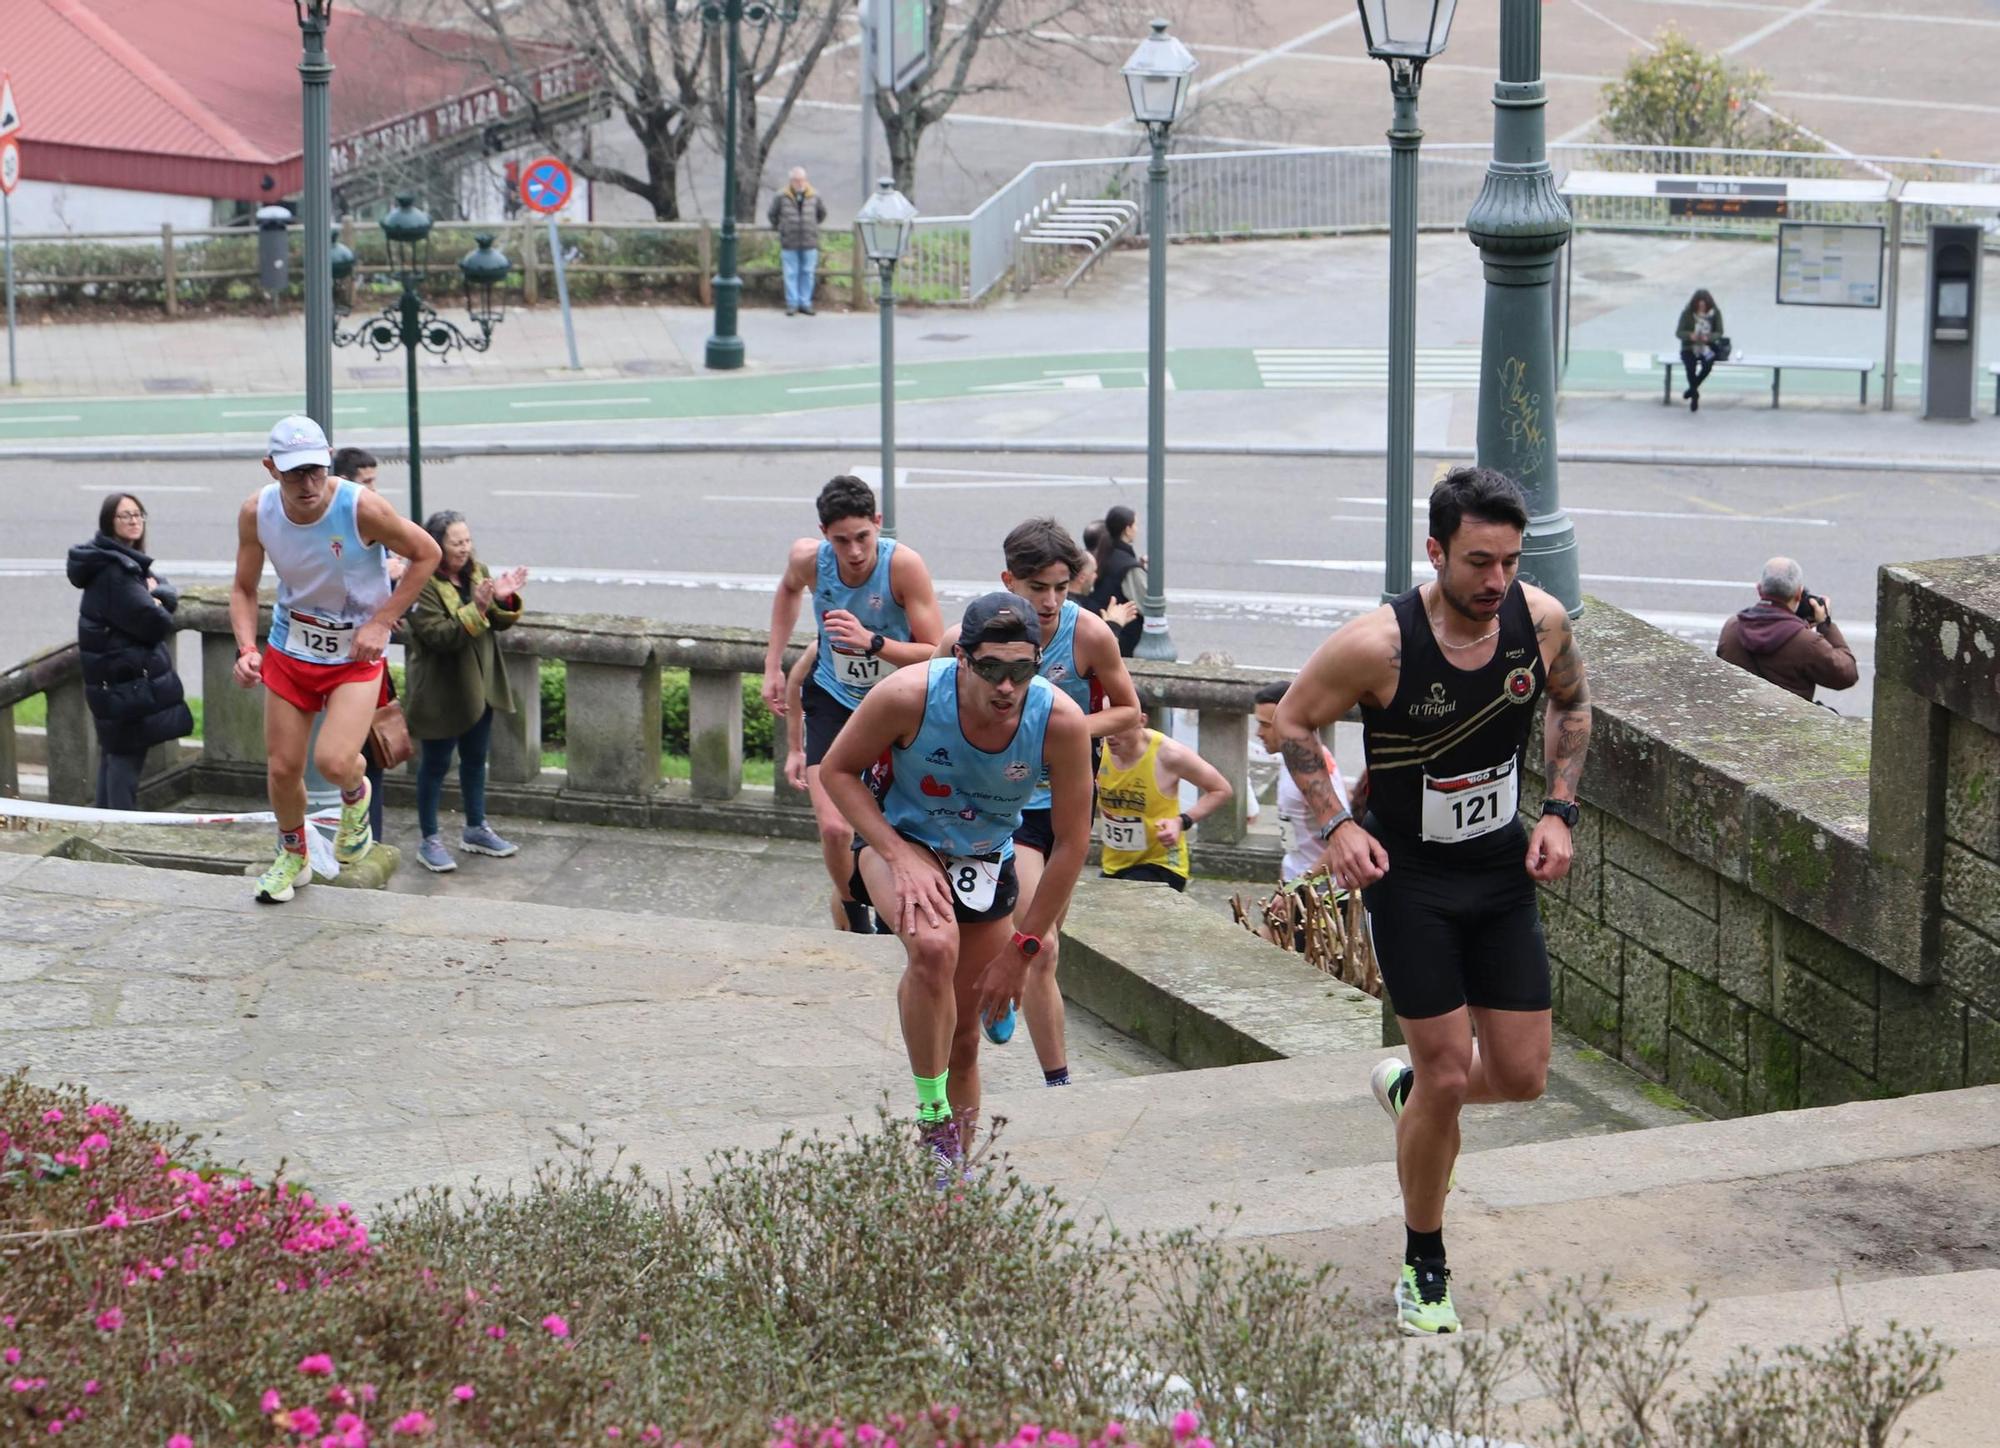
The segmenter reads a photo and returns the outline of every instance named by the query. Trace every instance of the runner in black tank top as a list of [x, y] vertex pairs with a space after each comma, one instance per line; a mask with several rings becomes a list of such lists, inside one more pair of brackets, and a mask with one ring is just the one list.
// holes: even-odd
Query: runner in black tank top
[[[1406, 1252], [1395, 1295], [1399, 1328], [1414, 1335], [1457, 1331], [1442, 1237], [1444, 1203], [1459, 1145], [1458, 1113], [1465, 1104], [1532, 1100], [1544, 1090], [1551, 1040], [1549, 969], [1535, 887], [1567, 874], [1590, 715], [1580, 659], [1561, 603], [1517, 578], [1528, 514], [1520, 489], [1497, 472], [1469, 467], [1449, 474], [1432, 492], [1427, 550], [1437, 579], [1344, 626], [1315, 653], [1277, 708], [1284, 759], [1329, 843], [1323, 862], [1338, 883], [1363, 886], [1381, 975], [1409, 1047], [1410, 1063], [1394, 1057], [1377, 1064], [1370, 1084], [1397, 1127], [1397, 1159], [1406, 1220]], [[1340, 808], [1327, 776], [1316, 732], [1359, 705], [1366, 730], [1365, 822]], [[1546, 799], [1522, 798], [1522, 753], [1539, 699], [1544, 701]], [[1522, 807], [1536, 818], [1531, 836], [1522, 829]]]

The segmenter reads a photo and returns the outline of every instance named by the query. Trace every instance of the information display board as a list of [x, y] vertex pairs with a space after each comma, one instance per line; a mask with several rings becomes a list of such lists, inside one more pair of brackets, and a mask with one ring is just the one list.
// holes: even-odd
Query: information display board
[[875, 52], [878, 84], [885, 88], [900, 91], [908, 86], [928, 68], [931, 59], [929, 34], [932, 0], [872, 0], [870, 12], [875, 24]]
[[1787, 222], [1780, 225], [1776, 300], [1778, 304], [1878, 309], [1882, 303], [1885, 228], [1880, 225], [1845, 225]]

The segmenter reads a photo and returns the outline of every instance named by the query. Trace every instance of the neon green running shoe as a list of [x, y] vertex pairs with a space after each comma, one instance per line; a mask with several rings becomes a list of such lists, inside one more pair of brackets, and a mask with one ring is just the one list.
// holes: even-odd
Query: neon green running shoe
[[1395, 1291], [1399, 1327], [1402, 1333], [1409, 1336], [1450, 1334], [1461, 1332], [1460, 1320], [1452, 1303], [1448, 1286], [1449, 1270], [1442, 1261], [1425, 1261], [1403, 1266]]
[[288, 903], [294, 896], [296, 887], [303, 887], [313, 882], [307, 856], [281, 848], [274, 862], [259, 879], [255, 898], [258, 903]]
[[[1399, 1121], [1407, 1102], [1414, 1076], [1413, 1069], [1399, 1058], [1389, 1056], [1376, 1064], [1371, 1073], [1371, 1088], [1376, 1099], [1393, 1121]], [[1455, 1161], [1447, 1182], [1447, 1193], [1454, 1191], [1457, 1182]]]
[[369, 816], [369, 810], [372, 794], [372, 785], [364, 777], [362, 797], [352, 804], [343, 804], [340, 820], [333, 847], [335, 859], [343, 866], [354, 864], [366, 856], [374, 843]]

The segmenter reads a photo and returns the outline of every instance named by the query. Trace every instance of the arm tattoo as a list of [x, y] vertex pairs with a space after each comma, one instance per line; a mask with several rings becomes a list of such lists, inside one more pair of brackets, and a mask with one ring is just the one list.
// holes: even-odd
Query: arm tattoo
[[1583, 663], [1566, 616], [1559, 616], [1556, 621], [1537, 624], [1538, 633], [1545, 633], [1549, 627], [1559, 627], [1557, 651], [1547, 668], [1547, 705], [1544, 722], [1545, 742], [1545, 777], [1550, 794], [1560, 798], [1575, 798], [1583, 769], [1591, 731], [1592, 714]]
[[1316, 822], [1322, 826], [1340, 812], [1340, 805], [1333, 789], [1317, 739], [1300, 740], [1287, 738], [1281, 742], [1281, 753], [1285, 766], [1306, 802]]

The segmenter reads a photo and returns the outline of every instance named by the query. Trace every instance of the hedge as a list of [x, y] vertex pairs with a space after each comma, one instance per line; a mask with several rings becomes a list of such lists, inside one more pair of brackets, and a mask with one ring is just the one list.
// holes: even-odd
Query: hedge
[[[662, 749], [666, 754], [685, 755], [689, 752], [689, 675], [684, 669], [662, 670]], [[776, 738], [777, 722], [762, 698], [761, 678], [745, 674], [742, 679], [744, 727], [744, 758], [769, 759]], [[541, 669], [542, 744], [545, 749], [566, 748], [566, 666], [561, 660], [544, 660]]]

